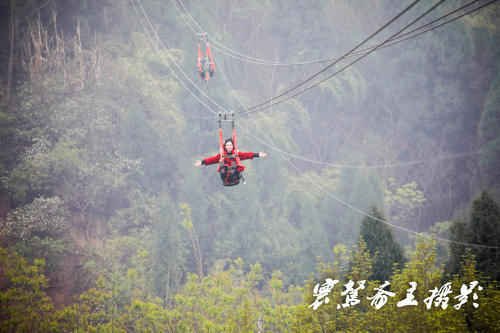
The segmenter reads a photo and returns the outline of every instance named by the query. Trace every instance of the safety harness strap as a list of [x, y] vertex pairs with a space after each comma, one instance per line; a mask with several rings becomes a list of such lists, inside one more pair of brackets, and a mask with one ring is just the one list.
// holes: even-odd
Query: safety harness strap
[[235, 153], [235, 157], [236, 163], [238, 167], [241, 167], [241, 164], [239, 156], [238, 157], [239, 152], [237, 146], [236, 135], [234, 117], [234, 113], [232, 113], [232, 129], [234, 149]]
[[220, 170], [220, 168], [222, 163], [224, 159], [223, 152], [224, 154], [224, 144], [222, 128], [222, 115], [219, 111], [219, 132], [220, 150], [220, 154], [219, 165], [217, 171], [218, 173]]
[[213, 58], [211, 52], [208, 40], [207, 41], [206, 43], [207, 47], [207, 51], [206, 49], [207, 54], [207, 58], [208, 56], [210, 60], [210, 64], [212, 72], [216, 71], [215, 70], [215, 66]]
[[198, 69], [201, 74], [202, 70], [202, 65], [201, 63], [202, 55], [200, 43], [198, 43]]

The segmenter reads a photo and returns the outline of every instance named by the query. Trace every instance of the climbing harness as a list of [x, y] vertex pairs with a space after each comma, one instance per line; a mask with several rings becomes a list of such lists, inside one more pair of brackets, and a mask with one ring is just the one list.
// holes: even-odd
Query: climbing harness
[[[232, 126], [232, 135], [233, 149], [232, 154], [228, 154], [224, 147], [224, 143], [222, 125], [222, 121], [228, 121], [228, 113], [219, 113], [219, 133], [220, 153], [219, 164], [217, 172], [220, 172], [222, 167], [226, 167], [226, 176], [223, 180], [223, 186], [231, 186], [239, 184], [239, 179], [242, 178], [245, 185], [246, 183], [243, 177], [242, 173], [245, 168], [241, 163], [239, 156], [239, 152], [237, 144], [234, 115], [233, 111], [230, 113]], [[232, 161], [231, 165], [227, 165], [225, 162], [226, 159], [232, 159], [234, 158], [236, 166], [236, 170]], [[238, 173], [236, 179], [230, 179], [230, 175], [236, 174], [234, 173]]]
[[[214, 74], [215, 70], [215, 66], [213, 58], [211, 52], [207, 33], [198, 34], [198, 66], [197, 64], [199, 75], [207, 83]], [[206, 49], [206, 56], [203, 56], [201, 49], [201, 43], [205, 41]]]

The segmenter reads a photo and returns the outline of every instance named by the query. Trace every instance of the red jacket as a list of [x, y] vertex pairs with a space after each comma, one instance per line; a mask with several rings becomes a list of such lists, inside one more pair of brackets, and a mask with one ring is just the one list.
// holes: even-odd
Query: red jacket
[[[209, 165], [215, 164], [219, 162], [220, 158], [220, 153], [216, 155], [202, 160], [202, 164]], [[258, 153], [248, 152], [239, 152], [238, 155], [240, 159], [241, 160], [252, 159], [255, 157], [259, 157]], [[232, 162], [236, 162], [236, 158], [234, 157], [228, 158], [230, 157], [226, 157], [225, 159], [224, 157], [224, 166], [231, 166]], [[243, 171], [245, 167], [244, 166], [240, 166], [237, 171], [242, 172]]]

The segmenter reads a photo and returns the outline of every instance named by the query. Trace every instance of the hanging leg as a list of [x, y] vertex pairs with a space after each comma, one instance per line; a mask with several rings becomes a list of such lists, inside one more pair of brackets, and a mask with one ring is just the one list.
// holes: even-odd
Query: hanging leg
[[202, 76], [202, 72], [203, 72], [201, 60], [202, 60], [203, 55], [202, 55], [200, 43], [198, 43], [198, 65], [197, 65], [198, 67], [199, 75]]
[[207, 57], [209, 58], [210, 64], [210, 74], [212, 77], [215, 71], [215, 66], [208, 41], [207, 42]]

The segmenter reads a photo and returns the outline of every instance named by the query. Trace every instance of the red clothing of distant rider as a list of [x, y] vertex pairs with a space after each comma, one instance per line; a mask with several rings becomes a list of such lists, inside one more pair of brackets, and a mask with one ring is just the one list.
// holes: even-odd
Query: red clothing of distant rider
[[[201, 160], [195, 161], [194, 166], [198, 167], [202, 165], [208, 165], [215, 164], [220, 162], [218, 171], [224, 186], [233, 186], [239, 184], [240, 178], [243, 178], [242, 173], [245, 167], [238, 163], [237, 160], [236, 155], [233, 155], [234, 151], [233, 139], [228, 139], [223, 146], [225, 150], [217, 155]], [[256, 157], [264, 157], [268, 154], [262, 152], [258, 153], [248, 152], [240, 152], [238, 155], [239, 160], [252, 159]], [[222, 161], [220, 160], [222, 152], [226, 157]]]
[[[220, 153], [216, 155], [202, 160], [202, 164], [209, 165], [219, 163], [220, 157]], [[259, 157], [259, 153], [247, 152], [242, 152], [238, 153], [240, 160], [252, 159], [255, 157]], [[233, 162], [237, 162], [236, 161], [235, 155], [232, 155], [228, 154], [233, 157], [228, 157], [224, 158], [223, 162], [224, 166], [231, 166]], [[244, 166], [239, 166], [237, 169], [238, 172], [242, 172], [245, 168]]]
[[[233, 156], [224, 158], [223, 162], [224, 166], [231, 166], [236, 162], [236, 158], [233, 154], [233, 148], [234, 148], [232, 140], [226, 140], [224, 147], [225, 148], [224, 155], [229, 155]], [[220, 153], [216, 155], [202, 160], [195, 161], [194, 165], [197, 166], [206, 165], [210, 165], [218, 163], [220, 159], [221, 154]], [[262, 152], [258, 153], [248, 152], [239, 152], [238, 155], [241, 160], [252, 159], [256, 157], [264, 157], [268, 155]], [[239, 172], [243, 171], [245, 167], [240, 165], [237, 170]]]

